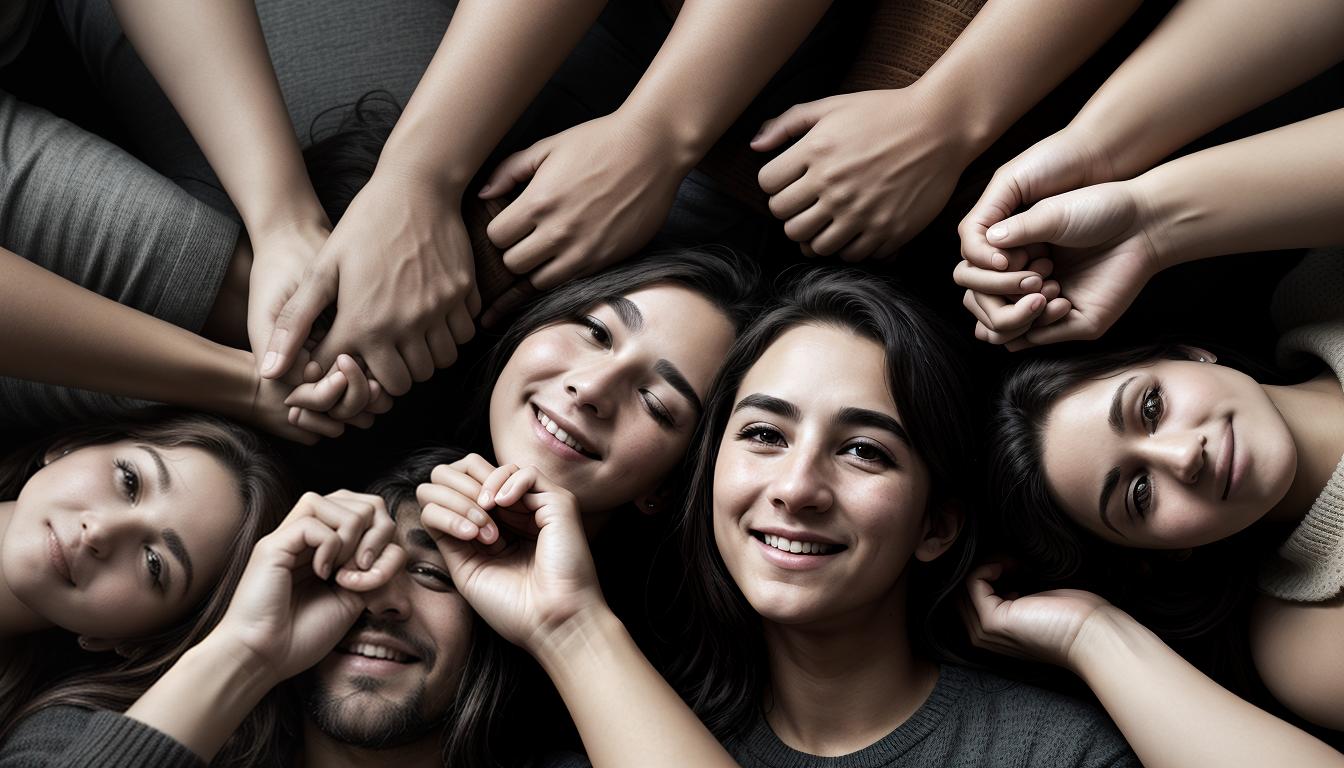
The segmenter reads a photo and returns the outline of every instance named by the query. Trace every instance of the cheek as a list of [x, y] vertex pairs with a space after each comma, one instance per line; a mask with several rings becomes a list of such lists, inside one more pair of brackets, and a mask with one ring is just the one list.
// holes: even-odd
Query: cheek
[[440, 639], [436, 652], [438, 656], [434, 676], [440, 685], [449, 685], [458, 679], [468, 658], [472, 637], [473, 614], [461, 596], [434, 594], [436, 602], [447, 598], [452, 604], [430, 606], [436, 617], [435, 621], [426, 625], [424, 629], [426, 636]]

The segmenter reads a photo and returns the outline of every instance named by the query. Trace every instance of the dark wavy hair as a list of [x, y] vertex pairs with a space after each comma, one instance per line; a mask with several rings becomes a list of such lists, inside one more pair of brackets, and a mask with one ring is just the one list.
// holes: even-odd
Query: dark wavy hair
[[[119, 647], [116, 659], [78, 652], [60, 630], [16, 641], [0, 657], [0, 742], [5, 739], [19, 720], [49, 707], [64, 705], [124, 712], [187, 650], [202, 640], [222, 618], [257, 540], [278, 525], [293, 495], [286, 473], [267, 445], [250, 430], [214, 416], [152, 407], [111, 420], [75, 427], [35, 442], [0, 461], [0, 499], [13, 500], [51, 453], [128, 440], [164, 448], [191, 447], [202, 449], [222, 464], [234, 478], [243, 512], [237, 532], [224, 545], [230, 556], [215, 587], [186, 618], [148, 637], [132, 639]], [[221, 754], [247, 764], [253, 746], [269, 738], [275, 720], [263, 717], [249, 719]]]
[[1081, 356], [1046, 355], [1020, 365], [1005, 378], [991, 416], [988, 443], [989, 488], [998, 510], [998, 526], [1026, 559], [1025, 570], [1044, 587], [1070, 584], [1101, 593], [1171, 642], [1199, 638], [1232, 620], [1251, 587], [1251, 569], [1244, 567], [1256, 536], [1245, 531], [1222, 541], [1185, 551], [1162, 553], [1118, 547], [1088, 533], [1070, 519], [1050, 490], [1043, 462], [1044, 431], [1055, 403], [1086, 382], [1110, 377], [1123, 370], [1166, 360], [1189, 359], [1190, 347], [1165, 343]]
[[937, 655], [944, 636], [940, 630], [950, 619], [946, 598], [959, 586], [972, 561], [976, 536], [975, 516], [965, 496], [973, 486], [975, 446], [973, 405], [962, 342], [926, 307], [885, 279], [853, 270], [812, 269], [796, 274], [773, 305], [735, 343], [707, 398], [706, 414], [697, 437], [681, 539], [688, 580], [689, 628], [682, 656], [674, 667], [681, 692], [695, 712], [720, 739], [741, 734], [760, 707], [769, 681], [761, 620], [732, 579], [718, 551], [712, 524], [714, 470], [721, 440], [741, 382], [758, 359], [787, 330], [801, 325], [818, 324], [850, 330], [881, 345], [885, 353], [888, 385], [915, 452], [926, 462], [931, 480], [926, 515], [944, 515], [951, 504], [962, 504], [967, 515], [956, 546], [937, 561], [911, 570], [909, 614], [916, 629], [911, 638], [920, 652]]

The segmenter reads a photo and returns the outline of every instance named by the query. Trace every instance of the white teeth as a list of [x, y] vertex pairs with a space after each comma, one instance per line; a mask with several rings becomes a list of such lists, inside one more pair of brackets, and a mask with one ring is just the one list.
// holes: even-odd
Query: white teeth
[[346, 646], [345, 650], [352, 654], [368, 658], [394, 661], [400, 663], [406, 663], [410, 661], [410, 657], [386, 647], [368, 643], [353, 643]]
[[780, 536], [764, 533], [763, 538], [766, 544], [782, 551], [798, 554], [808, 554], [819, 555], [828, 554], [836, 550], [836, 545], [813, 542], [792, 541]]
[[536, 412], [538, 420], [548, 432], [554, 436], [559, 440], [580, 453], [586, 453], [587, 451], [584, 447], [569, 435], [544, 413], [537, 408]]

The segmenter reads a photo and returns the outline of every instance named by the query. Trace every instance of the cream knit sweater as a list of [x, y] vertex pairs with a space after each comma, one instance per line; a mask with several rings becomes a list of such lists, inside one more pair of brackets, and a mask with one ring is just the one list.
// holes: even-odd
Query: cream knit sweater
[[[1344, 248], [1309, 253], [1298, 267], [1288, 274], [1275, 292], [1272, 309], [1276, 327], [1287, 330], [1279, 340], [1278, 351], [1281, 364], [1299, 366], [1310, 361], [1308, 356], [1326, 362], [1344, 386]], [[1262, 592], [1285, 600], [1315, 602], [1333, 599], [1344, 589], [1344, 462], [1342, 458], [1325, 488], [1307, 512], [1305, 518], [1261, 569], [1259, 587]]]

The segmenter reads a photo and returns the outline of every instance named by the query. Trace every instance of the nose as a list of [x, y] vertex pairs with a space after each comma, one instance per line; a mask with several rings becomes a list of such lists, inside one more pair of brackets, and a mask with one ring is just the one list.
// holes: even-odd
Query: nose
[[1157, 434], [1142, 439], [1144, 460], [1148, 465], [1166, 469], [1180, 482], [1191, 484], [1196, 483], [1205, 464], [1205, 453], [1206, 437], [1194, 431], [1169, 431]]
[[382, 586], [365, 594], [366, 612], [379, 619], [403, 621], [409, 619], [411, 611], [407, 588], [409, 577], [404, 573], [399, 573]]
[[626, 367], [612, 360], [603, 360], [598, 363], [571, 370], [564, 380], [564, 388], [578, 407], [599, 418], [609, 418], [614, 412], [620, 385], [626, 374]]
[[768, 480], [767, 491], [772, 505], [791, 514], [800, 514], [824, 512], [830, 509], [834, 500], [834, 494], [824, 472], [818, 465], [818, 457], [804, 450], [795, 450], [780, 459], [776, 465], [777, 472]]
[[80, 517], [80, 544], [94, 556], [101, 559], [109, 557], [114, 553], [120, 541], [131, 536], [141, 536], [146, 528], [133, 512], [122, 510], [115, 514], [95, 509], [84, 510]]

